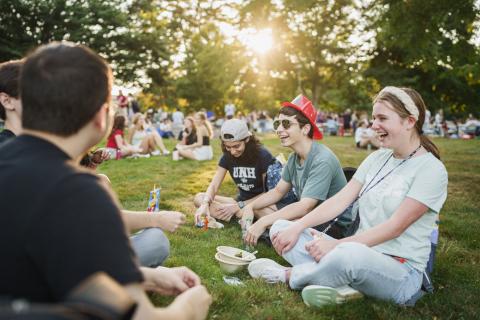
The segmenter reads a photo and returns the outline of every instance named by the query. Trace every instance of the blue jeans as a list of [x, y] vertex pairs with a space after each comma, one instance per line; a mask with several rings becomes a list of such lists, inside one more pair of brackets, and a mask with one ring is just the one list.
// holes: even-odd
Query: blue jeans
[[[301, 234], [295, 246], [283, 256], [292, 266], [289, 284], [292, 289], [299, 290], [308, 285], [321, 285], [331, 287], [339, 287], [345, 285], [349, 285], [367, 295], [385, 300], [389, 300], [399, 304], [409, 304], [410, 299], [419, 292], [422, 282], [422, 273], [414, 268], [407, 262], [403, 264], [392, 258], [360, 243], [352, 242], [342, 243], [338, 245], [317, 263], [308, 253], [305, 248], [305, 244], [314, 239], [307, 228]], [[276, 233], [289, 227], [294, 222], [283, 220], [277, 220], [270, 229], [270, 238]]]
[[166, 260], [169, 255], [170, 245], [169, 241], [162, 230], [158, 228], [146, 228], [130, 237], [130, 240], [134, 251], [139, 259], [141, 266], [150, 267], [156, 267], [161, 265]]

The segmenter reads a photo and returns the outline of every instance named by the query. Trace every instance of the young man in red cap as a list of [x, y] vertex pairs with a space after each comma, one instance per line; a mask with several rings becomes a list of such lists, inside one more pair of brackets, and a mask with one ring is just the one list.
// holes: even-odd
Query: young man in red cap
[[[248, 229], [244, 240], [247, 244], [256, 245], [258, 239], [277, 219], [294, 220], [299, 219], [312, 210], [318, 205], [335, 194], [345, 186], [347, 182], [339, 161], [332, 151], [322, 144], [313, 142], [323, 137], [315, 123], [317, 112], [311, 101], [302, 95], [298, 95], [292, 102], [282, 102], [282, 108], [274, 122], [274, 127], [282, 145], [293, 150], [283, 171], [282, 178], [275, 188], [258, 198], [253, 202], [244, 207], [242, 215], [242, 220], [252, 219], [254, 215], [258, 220]], [[278, 202], [292, 187], [299, 200], [277, 211], [262, 215], [266, 211], [262, 209]], [[339, 225], [345, 228], [350, 225], [351, 219], [348, 211], [339, 218]], [[320, 231], [324, 230], [329, 224], [319, 226]], [[332, 236], [342, 237], [341, 231]]]

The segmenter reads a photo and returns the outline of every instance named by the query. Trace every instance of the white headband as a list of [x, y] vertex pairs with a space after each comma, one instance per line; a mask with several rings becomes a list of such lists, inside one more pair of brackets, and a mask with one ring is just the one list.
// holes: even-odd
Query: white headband
[[419, 111], [417, 107], [410, 96], [403, 90], [399, 88], [392, 86], [388, 86], [386, 87], [380, 91], [379, 96], [383, 93], [390, 93], [397, 97], [403, 104], [407, 111], [416, 119], [414, 120], [418, 120], [419, 115]]

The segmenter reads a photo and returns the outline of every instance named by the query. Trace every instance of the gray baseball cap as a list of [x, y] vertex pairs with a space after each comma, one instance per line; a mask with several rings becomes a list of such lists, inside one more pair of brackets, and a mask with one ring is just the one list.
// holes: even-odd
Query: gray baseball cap
[[230, 142], [231, 141], [239, 141], [245, 139], [251, 135], [248, 129], [246, 122], [238, 119], [231, 119], [224, 122], [221, 128], [220, 138], [224, 141]]

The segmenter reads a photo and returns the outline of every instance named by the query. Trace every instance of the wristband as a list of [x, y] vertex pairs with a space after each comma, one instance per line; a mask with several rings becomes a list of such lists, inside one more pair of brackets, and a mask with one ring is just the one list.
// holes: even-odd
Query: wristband
[[240, 209], [243, 209], [245, 206], [246, 205], [244, 201], [238, 201], [237, 203]]

